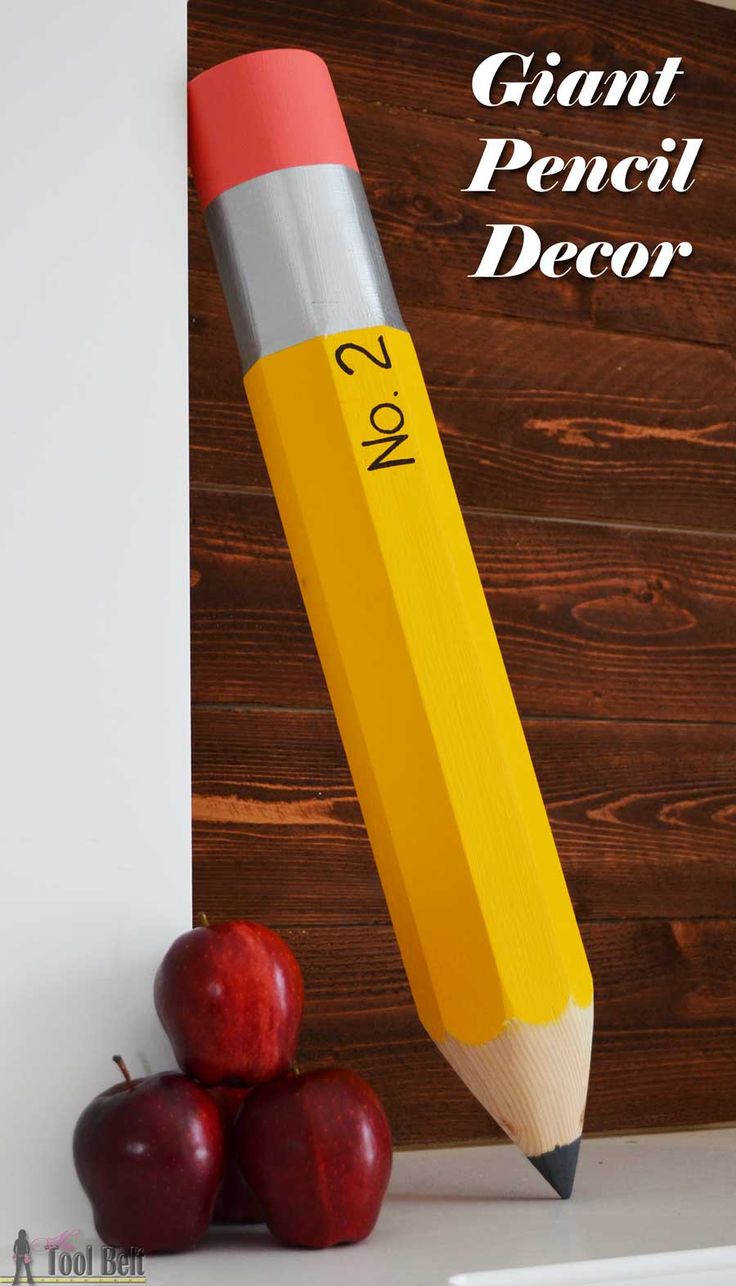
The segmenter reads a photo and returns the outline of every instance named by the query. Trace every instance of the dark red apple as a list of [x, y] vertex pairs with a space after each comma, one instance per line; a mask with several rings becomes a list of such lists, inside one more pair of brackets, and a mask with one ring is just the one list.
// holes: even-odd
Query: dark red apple
[[208, 1086], [227, 1084], [248, 1085], [270, 1079], [286, 1071], [294, 1059], [303, 1006], [303, 984], [300, 968], [288, 945], [274, 931], [256, 923], [234, 921], [211, 925], [205, 923], [177, 938], [163, 959], [156, 976], [154, 991], [156, 1008], [182, 1070]]
[[244, 1178], [237, 1161], [234, 1149], [233, 1126], [244, 1099], [251, 1090], [240, 1087], [213, 1087], [208, 1090], [220, 1113], [225, 1141], [225, 1168], [222, 1183], [216, 1200], [212, 1222], [216, 1224], [251, 1224], [264, 1222], [264, 1214], [260, 1203]]
[[170, 1072], [132, 1080], [122, 1059], [115, 1057], [126, 1079], [98, 1095], [81, 1114], [74, 1132], [73, 1149], [76, 1171], [92, 1206], [95, 1226], [102, 1241], [112, 1246], [138, 1249], [148, 1253], [187, 1250], [196, 1244], [207, 1230], [224, 1170], [224, 1139], [219, 1111], [207, 1092], [182, 1074]]
[[383, 1107], [371, 1087], [352, 1071], [336, 1069], [325, 1069], [287, 1077], [256, 1087], [246, 1099], [234, 1126], [236, 1152], [243, 1174], [261, 1202], [269, 1229], [283, 1244], [317, 1248], [362, 1240], [373, 1230], [390, 1176], [392, 1157], [391, 1131]]

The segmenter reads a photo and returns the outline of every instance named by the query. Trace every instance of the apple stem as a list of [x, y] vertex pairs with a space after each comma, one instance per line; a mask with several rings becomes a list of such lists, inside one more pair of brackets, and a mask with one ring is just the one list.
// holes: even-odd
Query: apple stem
[[209, 921], [207, 916], [205, 913], [200, 911], [197, 917], [199, 927], [203, 927], [205, 928], [209, 927]]
[[133, 1081], [125, 1061], [121, 1055], [113, 1055], [113, 1061], [118, 1067], [124, 1076], [128, 1089], [131, 1090], [134, 1088]]
[[295, 1076], [299, 1076], [301, 1073], [299, 1064], [295, 1058], [290, 1065], [290, 1073]]

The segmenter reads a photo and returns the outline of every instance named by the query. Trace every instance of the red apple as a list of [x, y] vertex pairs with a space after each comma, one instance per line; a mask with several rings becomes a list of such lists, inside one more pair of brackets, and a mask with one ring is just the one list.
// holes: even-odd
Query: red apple
[[244, 1178], [237, 1161], [234, 1149], [233, 1125], [244, 1100], [250, 1091], [247, 1087], [212, 1087], [208, 1091], [219, 1110], [225, 1139], [225, 1167], [223, 1179], [216, 1201], [212, 1222], [216, 1224], [251, 1224], [264, 1222], [264, 1215], [260, 1203]]
[[227, 1084], [247, 1085], [267, 1080], [286, 1071], [294, 1058], [303, 1006], [303, 985], [300, 967], [285, 941], [265, 926], [239, 920], [211, 925], [206, 922], [176, 939], [163, 959], [156, 976], [154, 992], [156, 1008], [182, 1070], [208, 1086]]
[[316, 1249], [363, 1239], [372, 1231], [378, 1216], [391, 1171], [392, 1151], [390, 1127], [382, 1105], [371, 1087], [352, 1071], [324, 1069], [298, 1075], [290, 1075], [254, 1089], [245, 1101], [235, 1124], [235, 1150], [244, 1176], [262, 1203], [268, 1228], [282, 1243]]
[[126, 1079], [98, 1095], [81, 1114], [74, 1131], [73, 1150], [77, 1174], [92, 1205], [95, 1226], [102, 1241], [112, 1246], [138, 1249], [147, 1253], [187, 1250], [196, 1244], [207, 1230], [224, 1169], [224, 1138], [219, 1112], [207, 1092], [186, 1077], [172, 1071], [132, 1080], [122, 1059], [115, 1057]]

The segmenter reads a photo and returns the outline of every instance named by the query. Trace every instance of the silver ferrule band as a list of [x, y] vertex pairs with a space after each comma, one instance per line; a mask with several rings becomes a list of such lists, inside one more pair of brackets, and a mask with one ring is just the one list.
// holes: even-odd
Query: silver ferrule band
[[316, 337], [364, 327], [386, 325], [405, 330], [359, 173], [344, 165], [326, 164], [285, 168], [254, 178], [221, 193], [207, 208], [205, 217], [243, 366], [244, 373], [261, 357]]

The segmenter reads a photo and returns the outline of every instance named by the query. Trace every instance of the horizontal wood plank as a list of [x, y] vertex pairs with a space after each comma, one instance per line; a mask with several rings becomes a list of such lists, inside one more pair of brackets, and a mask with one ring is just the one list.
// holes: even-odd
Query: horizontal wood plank
[[[725, 349], [565, 328], [542, 323], [454, 314], [423, 308], [404, 310], [424, 369], [457, 492], [462, 505], [527, 514], [733, 530], [736, 519], [736, 373], [733, 356]], [[192, 337], [192, 481], [197, 484], [268, 489], [267, 474], [244, 396], [230, 326], [218, 302], [217, 316], [197, 318]]]
[[[416, 0], [409, 9], [393, 0], [357, 0], [347, 8], [342, 0], [325, 0], [317, 6], [295, 6], [287, 0], [271, 0], [255, 8], [244, 8], [240, 0], [189, 0], [190, 67], [193, 74], [218, 61], [257, 48], [304, 44], [327, 59], [341, 97], [369, 103], [379, 115], [387, 105], [481, 124], [494, 134], [523, 132], [543, 138], [546, 133], [633, 153], [655, 149], [665, 134], [707, 137], [709, 166], [731, 169], [736, 155], [736, 122], [730, 109], [736, 32], [735, 15], [712, 7], [701, 8], [688, 0], [648, 0], [645, 12], [637, 0], [529, 0], [521, 6], [513, 0]], [[562, 71], [580, 68], [656, 70], [667, 56], [682, 56], [685, 75], [678, 79], [674, 101], [663, 111], [648, 103], [641, 107], [566, 109], [555, 103], [538, 109], [525, 98], [519, 107], [484, 108], [472, 97], [471, 76], [480, 59], [499, 51], [537, 52], [540, 58], [531, 73], [545, 65], [541, 59], [551, 48], [562, 54]]]
[[[686, 918], [736, 916], [736, 737], [731, 726], [556, 721], [531, 719], [525, 723], [528, 742], [578, 914], [588, 920], [647, 917]], [[196, 905], [216, 917], [243, 916], [282, 925], [387, 923], [384, 902], [332, 712], [202, 709], [193, 711], [195, 888]]]
[[[681, 921], [633, 920], [580, 924], [595, 983], [596, 1032], [658, 1030], [694, 1027], [736, 1026], [736, 920]], [[421, 1033], [390, 923], [366, 925], [275, 926], [291, 945], [303, 969], [306, 989], [305, 1041], [354, 1043], [417, 1038]]]
[[[346, 117], [362, 167], [363, 179], [402, 308], [420, 305], [480, 314], [552, 319], [574, 324], [730, 345], [736, 328], [736, 207], [731, 198], [732, 178], [697, 168], [697, 177], [688, 193], [638, 191], [624, 194], [609, 188], [600, 193], [550, 191], [541, 195], [528, 189], [523, 171], [498, 176], [493, 194], [466, 192], [482, 151], [477, 128], [431, 117], [352, 106]], [[610, 241], [613, 246], [640, 240], [651, 251], [663, 241], [688, 241], [694, 250], [688, 258], [677, 258], [662, 280], [643, 275], [622, 280], [609, 270], [592, 281], [571, 270], [562, 278], [550, 278], [536, 270], [511, 278], [474, 278], [493, 223], [516, 223], [535, 228], [544, 246], [570, 239], [580, 247], [592, 241]], [[219, 287], [214, 275], [202, 217], [192, 196], [190, 248], [193, 311], [207, 313], [216, 310]], [[589, 159], [597, 153], [590, 148], [574, 150], [561, 140], [544, 136], [538, 151], [570, 157], [579, 154]], [[396, 167], [396, 154], [406, 158], [405, 165]], [[511, 266], [515, 252], [504, 263]]]
[[[683, 1128], [736, 1120], [736, 1027], [601, 1032], [595, 1037], [585, 1127], [588, 1132], [633, 1131], [643, 1128]], [[321, 1065], [350, 1066], [369, 1080], [384, 1100], [398, 1146], [448, 1146], [458, 1143], [480, 1143], [501, 1137], [500, 1130], [451, 1070], [428, 1038], [338, 1044], [329, 1039], [306, 1038], [300, 1060], [305, 1069]]]
[[[732, 538], [609, 526], [537, 521], [471, 512], [467, 516], [469, 533], [518, 704], [522, 714], [736, 721], [736, 544]], [[207, 491], [192, 494], [192, 612], [193, 696], [199, 702], [253, 702], [266, 705], [309, 707], [328, 705], [326, 690], [274, 503], [268, 494], [230, 494]]]

